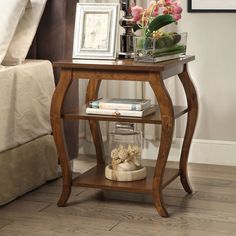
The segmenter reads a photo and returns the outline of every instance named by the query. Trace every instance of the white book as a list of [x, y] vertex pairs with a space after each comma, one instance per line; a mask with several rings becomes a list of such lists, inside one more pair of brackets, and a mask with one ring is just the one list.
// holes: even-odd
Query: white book
[[110, 109], [105, 109], [95, 108], [87, 107], [86, 109], [86, 113], [89, 114], [105, 115], [118, 116], [122, 116], [139, 117], [143, 117], [155, 112], [156, 110], [156, 109], [155, 105], [151, 105], [151, 106], [145, 109], [140, 111], [128, 110]]
[[89, 107], [93, 108], [108, 109], [113, 109], [128, 110], [132, 110], [136, 111], [143, 110], [151, 105], [151, 100], [149, 99], [136, 99], [118, 98], [110, 98], [112, 99], [106, 98], [101, 98], [103, 99], [98, 99], [90, 102], [89, 105]]

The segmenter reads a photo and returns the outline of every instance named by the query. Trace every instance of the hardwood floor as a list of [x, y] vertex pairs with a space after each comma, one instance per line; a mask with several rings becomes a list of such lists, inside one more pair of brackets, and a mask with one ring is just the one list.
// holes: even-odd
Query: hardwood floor
[[[9, 204], [0, 208], [0, 236], [10, 236], [14, 235], [21, 236], [81, 236], [85, 235], [92, 236], [106, 236], [110, 235], [119, 236], [152, 236], [157, 235], [170, 236], [213, 236], [236, 235], [236, 167], [216, 166], [211, 165], [189, 164], [190, 179], [195, 193], [191, 195], [187, 195], [182, 188], [178, 178], [165, 189], [164, 199], [170, 214], [170, 218], [161, 218], [157, 213], [155, 208], [150, 199], [147, 195], [125, 193], [118, 193], [93, 189], [79, 188], [73, 188], [67, 207], [60, 208], [55, 205], [57, 201], [61, 190], [61, 179], [51, 182], [21, 197]], [[79, 166], [80, 173], [93, 165], [93, 161], [86, 162], [83, 158], [75, 164]], [[177, 164], [175, 163], [168, 163], [169, 167]], [[152, 161], [148, 161], [147, 164], [152, 164]]]

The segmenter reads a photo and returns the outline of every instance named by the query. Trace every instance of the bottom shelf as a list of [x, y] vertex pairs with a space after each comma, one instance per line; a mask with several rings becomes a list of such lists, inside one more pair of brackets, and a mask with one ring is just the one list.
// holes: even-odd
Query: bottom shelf
[[[105, 178], [105, 166], [103, 165], [98, 165], [72, 180], [72, 185], [75, 186], [88, 187], [92, 188], [107, 189], [123, 191], [134, 192], [138, 192], [151, 193], [152, 191], [152, 184], [155, 167], [146, 167], [147, 169], [147, 174], [146, 179], [142, 180], [135, 181], [129, 182], [122, 182], [112, 181]], [[178, 169], [170, 168], [166, 168], [165, 170], [163, 182], [162, 187], [163, 188], [166, 186], [176, 178], [179, 176], [179, 171]]]

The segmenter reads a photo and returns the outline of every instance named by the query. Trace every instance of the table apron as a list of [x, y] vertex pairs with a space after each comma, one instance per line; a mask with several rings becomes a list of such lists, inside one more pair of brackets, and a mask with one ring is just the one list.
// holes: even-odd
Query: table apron
[[184, 65], [179, 65], [177, 66], [176, 66], [161, 72], [160, 75], [163, 80], [168, 78], [182, 73], [184, 69]]
[[172, 76], [179, 74], [183, 72], [184, 65], [181, 65], [177, 66], [161, 72], [140, 71], [133, 72], [135, 71], [124, 71], [116, 70], [118, 71], [102, 70], [85, 70], [73, 69], [72, 73], [74, 79], [88, 79], [109, 80], [116, 80], [137, 81], [148, 81], [147, 79], [148, 75], [159, 75], [162, 79], [166, 79]]
[[88, 79], [107, 80], [118, 80], [137, 81], [147, 81], [147, 76], [149, 72], [136, 72], [118, 71], [102, 71], [84, 70], [73, 70], [73, 78], [76, 79]]

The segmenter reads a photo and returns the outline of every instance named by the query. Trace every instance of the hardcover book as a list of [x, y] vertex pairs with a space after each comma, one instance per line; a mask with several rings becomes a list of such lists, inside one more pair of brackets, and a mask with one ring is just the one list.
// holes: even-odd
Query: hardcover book
[[139, 111], [135, 110], [129, 110], [111, 109], [105, 109], [95, 108], [87, 107], [86, 109], [86, 113], [89, 114], [105, 115], [120, 116], [140, 117], [143, 117], [155, 112], [156, 111], [156, 107], [153, 105], [152, 105], [147, 108], [143, 110]]
[[107, 98], [104, 98], [93, 101], [92, 100], [89, 104], [89, 107], [93, 108], [106, 109], [113, 109], [128, 110], [139, 111], [143, 110], [151, 105], [151, 101], [148, 99], [133, 99], [117, 98], [113, 98], [111, 99]]

